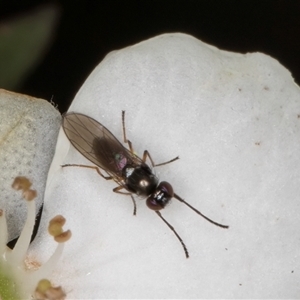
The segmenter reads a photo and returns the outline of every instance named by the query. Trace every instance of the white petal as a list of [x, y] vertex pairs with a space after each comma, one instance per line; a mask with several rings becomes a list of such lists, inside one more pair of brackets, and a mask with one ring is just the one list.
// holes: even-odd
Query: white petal
[[[144, 200], [138, 200], [137, 217], [132, 216], [133, 207], [130, 198], [113, 193], [114, 183], [104, 180], [92, 170], [72, 167], [62, 169], [59, 165], [63, 163], [91, 164], [71, 146], [67, 156], [61, 154], [50, 172], [45, 211], [47, 218], [61, 212], [67, 219], [67, 227], [72, 229], [73, 236], [66, 246], [58, 278], [71, 299], [109, 298], [290, 298], [299, 296], [299, 240], [300, 148], [299, 138], [300, 120], [300, 92], [289, 72], [275, 60], [261, 53], [239, 54], [219, 50], [190, 36], [179, 34], [166, 34], [124, 49], [110, 53], [92, 73], [75, 97], [70, 110], [84, 113], [98, 120], [122, 141], [121, 110], [126, 110], [127, 134], [140, 156], [146, 148], [158, 164], [179, 155], [181, 160], [156, 169], [161, 179], [169, 181], [180, 196], [213, 220], [231, 226], [228, 230], [212, 225], [176, 200], [161, 213], [173, 225], [186, 244], [191, 257], [186, 260], [182, 247], [174, 235], [145, 204]], [[66, 145], [66, 137], [60, 132], [56, 153]], [[51, 246], [44, 247], [45, 255], [51, 254]]]
[[27, 215], [25, 202], [21, 200], [20, 192], [14, 191], [11, 186], [15, 177], [20, 176], [27, 176], [33, 184], [33, 189], [37, 189], [38, 195], [36, 200], [37, 210], [42, 206], [48, 170], [54, 154], [55, 146], [58, 132], [61, 121], [61, 114], [47, 101], [20, 94], [15, 93], [0, 89], [0, 165], [1, 171], [0, 194], [0, 209], [6, 209], [6, 213], [9, 233], [8, 239], [11, 240], [17, 237], [22, 229]]

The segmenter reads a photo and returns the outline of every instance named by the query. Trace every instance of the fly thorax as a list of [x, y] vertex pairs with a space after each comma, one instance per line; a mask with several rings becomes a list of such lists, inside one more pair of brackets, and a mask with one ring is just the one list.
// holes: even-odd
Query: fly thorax
[[135, 170], [135, 168], [130, 166], [125, 166], [124, 170], [123, 171], [126, 178], [129, 178]]
[[147, 196], [155, 191], [156, 188], [158, 183], [158, 179], [152, 172], [150, 168], [145, 163], [134, 168], [133, 167], [133, 171], [129, 170], [127, 171], [130, 168], [126, 168], [126, 172], [127, 173], [131, 175], [125, 177], [127, 178], [126, 182], [126, 185], [130, 191], [131, 191], [141, 196]]

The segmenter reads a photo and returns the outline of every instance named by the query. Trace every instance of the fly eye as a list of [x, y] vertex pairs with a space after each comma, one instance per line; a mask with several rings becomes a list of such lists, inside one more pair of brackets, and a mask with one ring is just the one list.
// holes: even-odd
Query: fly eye
[[156, 190], [151, 196], [147, 198], [146, 203], [149, 209], [157, 211], [163, 209], [168, 203], [173, 196], [174, 194], [172, 186], [167, 182], [161, 182], [156, 189]]
[[149, 197], [148, 197], [146, 201], [146, 205], [147, 205], [149, 209], [156, 211], [160, 210], [164, 208], [158, 201], [156, 201], [154, 196], [153, 195]]
[[174, 196], [173, 188], [172, 188], [171, 184], [167, 183], [169, 182], [162, 181], [158, 186], [158, 189], [162, 191], [166, 196], [168, 195], [170, 199]]

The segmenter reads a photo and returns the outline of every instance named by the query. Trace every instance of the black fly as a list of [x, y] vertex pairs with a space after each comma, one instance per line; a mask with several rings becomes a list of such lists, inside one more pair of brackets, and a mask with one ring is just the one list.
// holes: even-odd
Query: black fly
[[[147, 156], [153, 167], [161, 166], [179, 159], [178, 157], [164, 163], [159, 164], [155, 164], [147, 150], [144, 151], [142, 159], [135, 155], [131, 142], [126, 138], [125, 125], [125, 112], [122, 110], [122, 121], [124, 142], [128, 144], [129, 150], [125, 148], [107, 128], [92, 118], [79, 113], [68, 113], [64, 115], [62, 125], [65, 133], [73, 146], [84, 156], [97, 166], [90, 166], [74, 164], [67, 164], [62, 167], [75, 166], [91, 168], [96, 170], [100, 176], [107, 180], [113, 180], [119, 185], [112, 191], [122, 194], [131, 196], [134, 206], [134, 216], [136, 213], [136, 205], [133, 193], [143, 197], [147, 197], [146, 203], [149, 208], [153, 210], [174, 233], [182, 245], [187, 259], [189, 255], [188, 251], [182, 239], [171, 225], [161, 215], [160, 210], [164, 208], [173, 197], [186, 205], [208, 221], [217, 226], [224, 228], [228, 228], [229, 226], [220, 224], [211, 220], [174, 193], [171, 184], [165, 181], [159, 182], [158, 178], [154, 175], [151, 169], [146, 163]], [[109, 176], [103, 175], [98, 167], [104, 170]]]

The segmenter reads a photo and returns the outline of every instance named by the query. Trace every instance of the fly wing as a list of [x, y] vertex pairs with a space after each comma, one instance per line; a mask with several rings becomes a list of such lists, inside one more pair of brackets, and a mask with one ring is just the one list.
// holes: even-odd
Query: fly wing
[[124, 147], [108, 129], [94, 119], [82, 114], [76, 113], [69, 113], [63, 116], [63, 128], [66, 135], [74, 147], [85, 157], [96, 165], [103, 169], [109, 174], [113, 176], [122, 177], [122, 169], [127, 164], [131, 164], [136, 165], [137, 163], [141, 163], [141, 160]]

